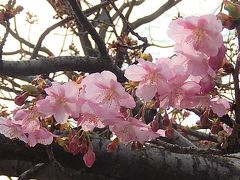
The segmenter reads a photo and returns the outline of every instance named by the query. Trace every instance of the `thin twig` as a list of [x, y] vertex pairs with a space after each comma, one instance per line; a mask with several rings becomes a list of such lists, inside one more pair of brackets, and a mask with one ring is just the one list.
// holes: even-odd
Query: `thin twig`
[[183, 125], [178, 125], [176, 126], [184, 131], [182, 132], [184, 132], [188, 135], [193, 136], [199, 139], [200, 140], [206, 140], [214, 142], [218, 142], [217, 140], [217, 136], [211, 135], [209, 132], [209, 134], [194, 130], [190, 128], [182, 126]]
[[38, 55], [38, 53], [41, 47], [41, 45], [46, 36], [52, 31], [56, 28], [63, 25], [73, 19], [71, 18], [73, 17], [68, 17], [64, 19], [59, 22], [56, 23], [48, 28], [43, 32], [39, 38], [37, 43], [33, 51], [31, 58], [32, 59], [36, 58]]
[[[10, 28], [9, 31], [9, 32], [11, 35], [12, 36], [17, 40], [22, 43], [31, 48], [34, 48], [35, 46], [35, 45], [29, 42], [23, 38], [21, 37]], [[50, 56], [54, 56], [54, 55], [50, 50], [45, 47], [43, 47], [39, 49], [44, 52]], [[6, 25], [2, 23], [0, 23], [0, 24], [6, 28]]]
[[6, 31], [0, 45], [0, 60], [2, 60], [3, 48], [6, 42], [7, 38], [9, 34], [10, 26], [10, 22], [8, 21], [6, 21]]
[[149, 15], [142, 17], [143, 18], [138, 18], [135, 22], [131, 23], [132, 28], [135, 29], [142, 25], [150, 22], [154, 20], [160, 16], [168, 10], [183, 0], [168, 0], [168, 1], [156, 10], [156, 11]]
[[130, 25], [126, 18], [124, 16], [119, 10], [115, 4], [114, 1], [110, 0], [109, 0], [112, 6], [119, 15], [121, 18], [125, 26], [126, 24], [127, 28], [128, 33], [129, 32], [138, 38], [138, 40], [142, 41], [143, 43], [142, 45], [138, 46], [136, 46], [136, 49], [142, 47], [142, 51], [146, 51], [144, 50], [146, 49], [148, 45], [148, 41], [146, 37], [144, 37], [140, 36], [137, 32], [136, 33]]

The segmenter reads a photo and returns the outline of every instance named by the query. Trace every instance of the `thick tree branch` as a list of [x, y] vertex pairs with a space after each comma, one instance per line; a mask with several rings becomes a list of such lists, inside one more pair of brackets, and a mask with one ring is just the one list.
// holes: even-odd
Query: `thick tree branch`
[[[160, 147], [153, 147], [149, 148], [147, 147], [141, 150], [131, 151], [128, 147], [120, 145], [119, 149], [115, 152], [110, 154], [106, 152], [106, 147], [109, 141], [101, 139], [95, 138], [93, 140], [94, 150], [96, 154], [96, 160], [92, 168], [86, 168], [82, 160], [82, 156], [80, 155], [74, 156], [62, 150], [62, 148], [55, 146], [53, 150], [55, 157], [62, 165], [68, 168], [81, 169], [81, 172], [98, 177], [100, 175], [108, 178], [110, 177], [115, 180], [128, 180], [136, 179], [141, 180], [146, 179], [150, 180], [163, 179], [167, 180], [182, 179], [188, 180], [193, 179], [209, 179], [207, 180], [216, 179], [228, 180], [237, 179], [240, 175], [240, 163], [238, 158], [216, 156], [208, 154], [194, 153], [184, 152], [174, 153]], [[24, 160], [38, 162], [48, 162], [49, 160], [44, 146], [37, 146], [33, 148], [29, 148], [17, 141], [11, 141], [1, 136], [0, 143], [0, 160], [13, 159]]]
[[150, 22], [154, 20], [164, 13], [171, 8], [183, 0], [169, 0], [157, 10], [153, 13], [144, 17], [138, 19], [134, 22], [130, 24], [133, 29], [135, 29], [142, 25]]
[[96, 72], [100, 72], [104, 70], [108, 70], [113, 72], [118, 78], [119, 83], [120, 82], [125, 82], [126, 80], [123, 73], [120, 69], [115, 66], [110, 66], [106, 67], [99, 58], [92, 57], [70, 56], [62, 56], [58, 57], [49, 57], [45, 58], [45, 57], [32, 60], [20, 61], [4, 61], [4, 60], [0, 62], [0, 75], [4, 75], [13, 77], [34, 75], [45, 74], [60, 71], [78, 71], [91, 73]]

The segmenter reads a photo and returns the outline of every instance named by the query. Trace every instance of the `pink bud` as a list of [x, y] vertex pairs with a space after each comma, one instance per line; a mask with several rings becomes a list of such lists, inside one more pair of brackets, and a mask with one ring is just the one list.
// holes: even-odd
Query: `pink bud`
[[159, 122], [157, 120], [153, 120], [150, 125], [151, 125], [152, 130], [153, 132], [157, 132], [159, 128]]
[[173, 137], [173, 132], [174, 134], [173, 128], [167, 128], [165, 131], [165, 135], [168, 139], [172, 139]]
[[83, 141], [81, 145], [80, 146], [80, 151], [82, 154], [86, 154], [88, 149], [87, 146], [87, 142]]
[[118, 146], [118, 142], [119, 141], [115, 140], [113, 141], [107, 145], [107, 152], [111, 153], [117, 150]]
[[214, 123], [211, 128], [211, 133], [213, 134], [217, 134], [222, 128], [219, 123]]
[[163, 115], [163, 119], [162, 123], [163, 121], [163, 126], [166, 127], [168, 127], [172, 125], [172, 124], [169, 118], [167, 113], [165, 113], [164, 117]]
[[80, 144], [78, 140], [76, 138], [76, 140], [69, 142], [68, 146], [67, 147], [68, 151], [74, 155], [78, 155], [76, 154], [80, 153], [81, 148], [80, 150]]
[[21, 93], [21, 94], [16, 96], [14, 100], [14, 103], [19, 106], [22, 106], [25, 102], [25, 101], [28, 97], [28, 93], [26, 92], [25, 92]]
[[91, 166], [92, 168], [92, 166], [95, 161], [95, 153], [93, 151], [92, 143], [91, 145], [90, 143], [87, 153], [84, 154], [83, 159], [86, 166], [90, 168]]

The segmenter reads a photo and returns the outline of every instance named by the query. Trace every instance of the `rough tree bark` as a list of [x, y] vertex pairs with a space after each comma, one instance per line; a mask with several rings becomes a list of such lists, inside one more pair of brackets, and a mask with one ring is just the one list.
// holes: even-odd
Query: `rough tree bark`
[[[71, 171], [66, 169], [64, 173], [58, 170], [58, 174], [64, 174], [64, 178], [68, 177], [72, 179], [79, 178], [86, 179], [84, 178], [93, 179], [130, 180], [135, 179], [142, 180], [146, 179], [150, 180], [163, 179], [225, 179], [239, 179], [240, 175], [240, 163], [238, 154], [224, 157], [225, 156], [212, 155], [205, 152], [197, 151], [191, 148], [187, 151], [181, 151], [171, 152], [165, 149], [158, 147], [149, 147], [147, 146], [141, 150], [132, 151], [129, 147], [124, 146], [120, 146], [116, 152], [112, 153], [106, 152], [106, 147], [109, 142], [110, 141], [98, 138], [93, 138], [94, 149], [96, 156], [96, 161], [92, 168], [87, 168], [83, 163], [81, 155], [74, 156], [64, 151], [58, 146], [53, 146], [53, 152], [56, 160], [60, 162], [63, 167], [70, 169], [76, 169]], [[46, 151], [46, 147], [39, 145], [33, 148], [29, 148], [20, 142], [7, 139], [1, 135], [0, 142], [0, 159], [3, 160], [17, 160], [15, 159], [37, 163], [48, 163], [49, 161]], [[57, 169], [61, 167], [51, 167], [54, 165], [48, 165], [41, 169], [35, 174], [38, 176], [47, 179], [47, 174], [43, 173], [49, 167]], [[6, 168], [4, 170], [0, 167], [1, 173], [9, 174]]]

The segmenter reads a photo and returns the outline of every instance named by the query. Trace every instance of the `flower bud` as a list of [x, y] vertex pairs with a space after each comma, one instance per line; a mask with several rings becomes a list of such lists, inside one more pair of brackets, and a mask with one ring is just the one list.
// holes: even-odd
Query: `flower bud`
[[159, 128], [159, 122], [158, 121], [154, 119], [150, 124], [151, 128], [153, 132], [157, 132], [157, 131]]
[[14, 103], [19, 106], [22, 106], [25, 102], [28, 97], [28, 93], [26, 92], [25, 92], [21, 93], [21, 94], [16, 96], [14, 100]]
[[174, 134], [173, 128], [167, 128], [165, 132], [165, 136], [169, 139], [172, 139], [173, 137], [173, 132]]
[[113, 140], [112, 142], [107, 145], [107, 152], [111, 153], [117, 150], [118, 146], [118, 141], [117, 140]]

